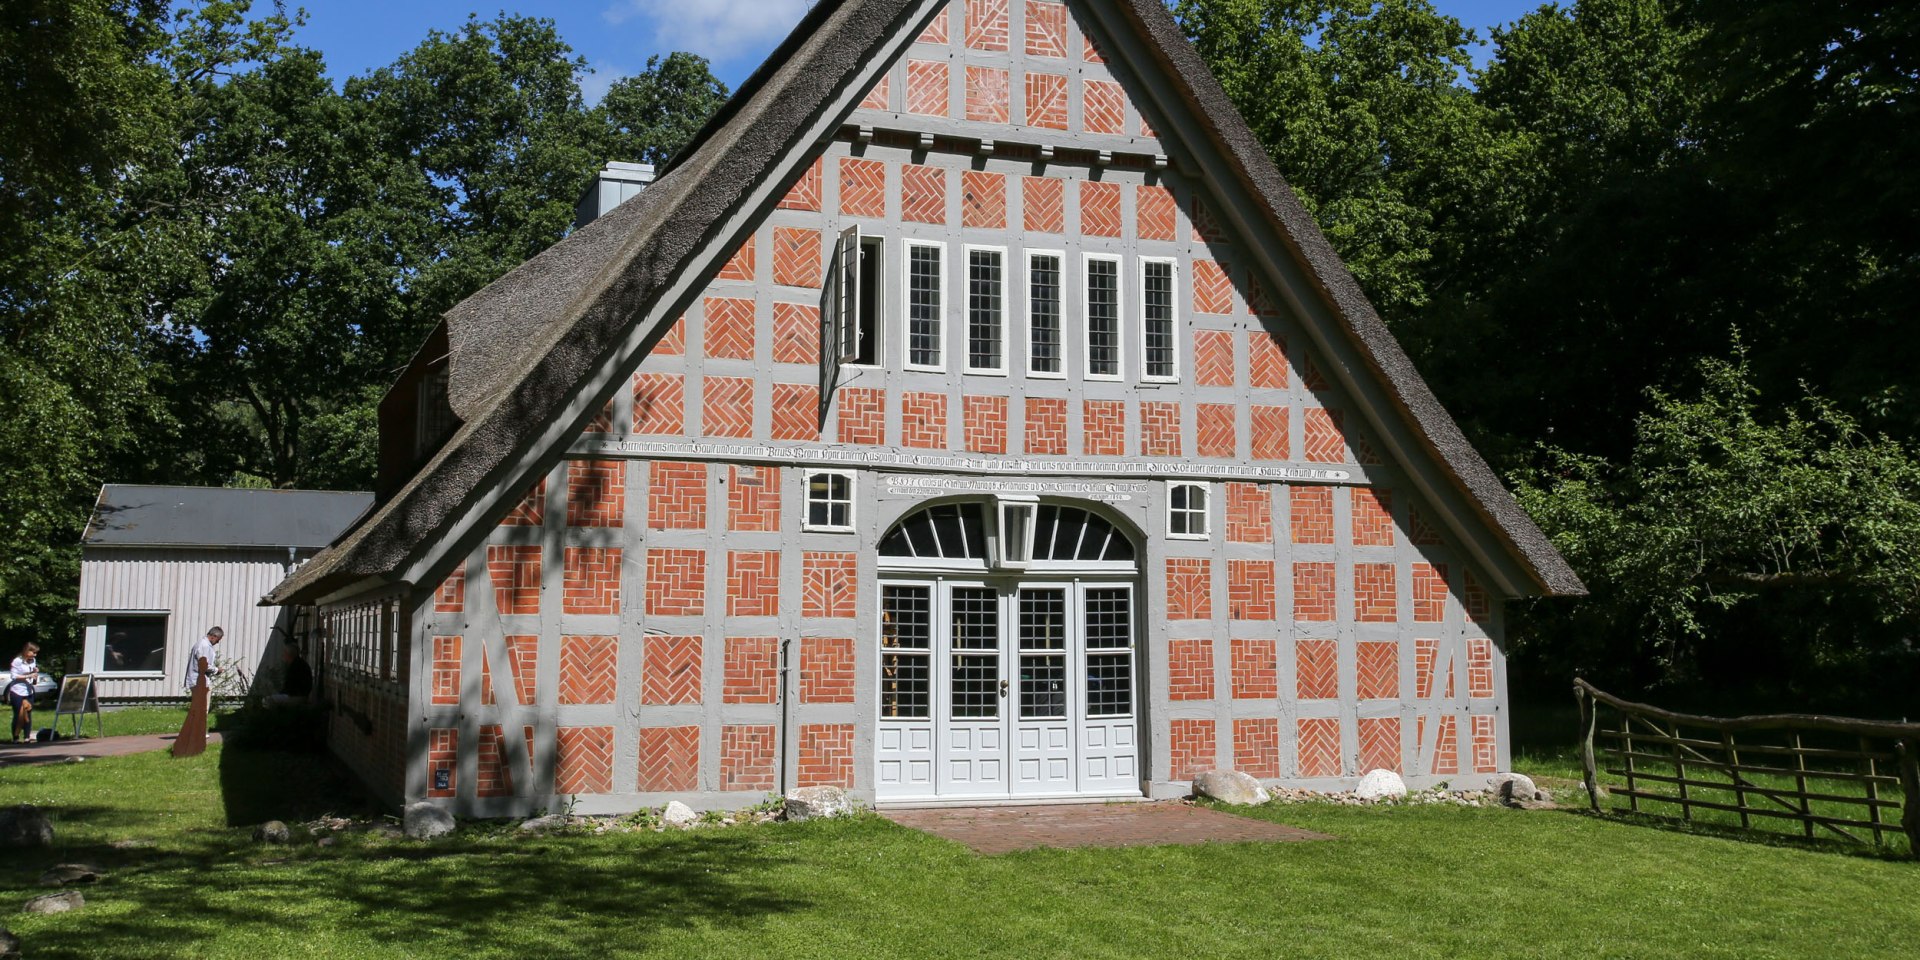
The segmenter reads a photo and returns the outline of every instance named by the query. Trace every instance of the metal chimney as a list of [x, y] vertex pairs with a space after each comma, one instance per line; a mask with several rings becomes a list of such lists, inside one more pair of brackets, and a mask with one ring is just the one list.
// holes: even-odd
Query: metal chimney
[[609, 161], [594, 183], [590, 184], [577, 204], [575, 228], [582, 227], [639, 193], [655, 180], [656, 172], [653, 164]]

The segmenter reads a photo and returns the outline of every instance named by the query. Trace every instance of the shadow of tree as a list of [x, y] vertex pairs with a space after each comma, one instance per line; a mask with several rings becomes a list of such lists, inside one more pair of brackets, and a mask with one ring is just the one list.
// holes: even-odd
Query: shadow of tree
[[249, 748], [229, 743], [219, 754], [220, 794], [228, 826], [249, 826], [276, 819], [290, 822], [310, 820], [322, 815], [369, 816], [377, 810], [340, 763], [328, 754]]

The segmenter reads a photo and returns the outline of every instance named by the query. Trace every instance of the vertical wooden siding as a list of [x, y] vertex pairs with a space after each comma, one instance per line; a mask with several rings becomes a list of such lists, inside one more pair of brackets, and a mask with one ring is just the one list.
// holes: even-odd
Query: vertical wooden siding
[[188, 651], [210, 626], [221, 625], [227, 633], [218, 653], [223, 662], [240, 664], [249, 675], [257, 676], [263, 666], [277, 666], [277, 648], [269, 649], [280, 608], [258, 606], [258, 600], [285, 576], [285, 550], [242, 550], [147, 548], [89, 548], [83, 556], [79, 602], [87, 623], [87, 669], [97, 668], [103, 632], [100, 613], [114, 611], [166, 611], [168, 615], [164, 677], [101, 678], [98, 689], [103, 700], [184, 697], [181, 685]]

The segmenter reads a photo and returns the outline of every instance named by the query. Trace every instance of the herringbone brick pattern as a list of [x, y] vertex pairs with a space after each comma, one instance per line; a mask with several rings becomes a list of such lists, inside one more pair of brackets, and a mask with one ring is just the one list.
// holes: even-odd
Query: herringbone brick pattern
[[677, 436], [685, 434], [684, 380], [680, 375], [652, 373], [635, 375], [633, 386], [632, 430], [635, 435], [657, 435]]
[[1443, 716], [1438, 718], [1438, 726], [1432, 764], [1430, 772], [1435, 775], [1452, 775], [1459, 774], [1457, 717]]
[[539, 613], [541, 592], [542, 566], [542, 549], [537, 546], [493, 545], [488, 547], [488, 574], [494, 588], [496, 611], [502, 615], [533, 615]]
[[949, 437], [947, 418], [947, 395], [939, 393], [908, 391], [900, 395], [902, 426], [902, 446], [923, 449], [949, 449]]
[[1444, 538], [1437, 528], [1428, 521], [1417, 506], [1409, 506], [1408, 513], [1407, 535], [1410, 543], [1420, 546], [1431, 546], [1444, 545]]
[[842, 158], [840, 162], [840, 205], [842, 215], [871, 218], [885, 218], [887, 204], [886, 164], [882, 161], [853, 158]]
[[1090, 63], [1106, 63], [1104, 56], [1099, 49], [1091, 35], [1085, 35], [1083, 39], [1083, 61]]
[[1003, 396], [964, 395], [963, 400], [963, 434], [966, 451], [977, 453], [1004, 454], [1007, 450], [1008, 420], [1008, 399]]
[[1333, 488], [1321, 486], [1291, 486], [1289, 490], [1289, 499], [1292, 539], [1295, 544], [1334, 544]]
[[848, 788], [853, 787], [853, 756], [855, 728], [853, 724], [802, 724], [798, 734], [798, 762], [796, 781], [800, 787], [825, 786]]
[[1273, 699], [1278, 697], [1278, 658], [1277, 641], [1270, 639], [1233, 639], [1230, 645], [1232, 694], [1233, 699]]
[[1124, 401], [1084, 400], [1083, 405], [1083, 444], [1085, 456], [1126, 456], [1126, 405]]
[[963, 200], [963, 226], [973, 228], [1004, 229], [1007, 223], [1007, 195], [1005, 175], [982, 171], [963, 171], [962, 176]]
[[698, 616], [704, 614], [706, 560], [704, 551], [696, 549], [652, 549], [647, 552], [646, 613], [655, 616]]
[[1469, 638], [1466, 644], [1468, 675], [1468, 697], [1476, 699], [1492, 699], [1495, 695], [1493, 649], [1492, 640], [1485, 638]]
[[858, 598], [857, 554], [838, 552], [804, 552], [802, 559], [803, 587], [802, 616], [809, 618], [852, 618], [857, 616]]
[[1433, 698], [1438, 663], [1439, 641], [1432, 638], [1420, 638], [1415, 640], [1415, 698], [1423, 700]]
[[779, 577], [780, 555], [779, 551], [728, 551], [728, 573], [727, 606], [728, 615], [738, 617], [761, 617], [776, 616], [779, 611]]
[[822, 208], [822, 170], [824, 158], [817, 158], [806, 170], [790, 189], [778, 205], [779, 209], [797, 210], [819, 212]]
[[1180, 405], [1176, 402], [1141, 402], [1140, 407], [1142, 456], [1182, 457], [1182, 430]]
[[1009, 49], [1010, 32], [1009, 15], [1009, 0], [965, 0], [966, 25], [964, 37], [965, 46], [971, 49], [985, 51], [1005, 51]]
[[1235, 380], [1234, 334], [1228, 331], [1218, 331], [1206, 330], [1193, 333], [1194, 343], [1196, 382], [1202, 386], [1234, 386]]
[[702, 463], [658, 461], [652, 464], [649, 491], [648, 525], [652, 529], [703, 529], [706, 524], [707, 500], [707, 466]]
[[477, 741], [476, 795], [482, 798], [512, 796], [514, 791], [511, 773], [505, 760], [502, 725], [493, 724], [479, 726]]
[[1498, 770], [1495, 717], [1488, 715], [1476, 715], [1471, 718], [1473, 768], [1476, 773], [1492, 773]]
[[621, 609], [622, 548], [601, 548], [567, 547], [563, 552], [563, 613], [578, 615], [617, 615]]
[[434, 612], [463, 612], [464, 606], [466, 575], [466, 565], [463, 561], [445, 579], [435, 593]]
[[748, 438], [752, 436], [754, 408], [754, 382], [752, 378], [707, 376], [704, 380], [701, 417], [704, 431], [709, 437]]
[[1463, 602], [1468, 619], [1475, 624], [1485, 625], [1489, 623], [1492, 613], [1492, 607], [1489, 594], [1479, 583], [1470, 569], [1464, 574]]
[[1397, 586], [1396, 567], [1390, 563], [1356, 563], [1354, 567], [1354, 599], [1355, 619], [1359, 622], [1391, 623], [1397, 621]]
[[861, 109], [891, 110], [891, 74], [882, 74], [879, 80], [869, 91], [863, 99], [860, 105]]
[[1174, 719], [1169, 722], [1170, 779], [1185, 780], [1215, 768], [1217, 755], [1215, 721], [1208, 719]]
[[1010, 79], [1008, 70], [989, 67], [967, 66], [965, 70], [965, 118], [970, 121], [1004, 124], [1010, 121]]
[[807, 637], [801, 640], [800, 700], [807, 704], [835, 704], [855, 702], [856, 665], [854, 641], [850, 638], [829, 638]]
[[1116, 183], [1097, 181], [1083, 181], [1079, 183], [1081, 216], [1081, 231], [1084, 236], [1118, 238], [1124, 236], [1124, 228], [1122, 204], [1123, 195], [1121, 186]]
[[776, 728], [772, 725], [730, 725], [722, 728], [720, 768], [720, 789], [724, 791], [765, 791], [775, 786]]
[[1341, 412], [1322, 408], [1308, 408], [1304, 412], [1305, 457], [1308, 462], [1319, 463], [1340, 463], [1348, 461], [1345, 438], [1341, 426]]
[[1060, 75], [1029, 72], [1026, 76], [1026, 124], [1032, 127], [1059, 130], [1067, 130], [1069, 123], [1069, 111], [1068, 78]]
[[1399, 695], [1399, 676], [1398, 643], [1394, 641], [1362, 641], [1357, 644], [1357, 697], [1362, 700], [1379, 699], [1397, 699]]
[[1400, 719], [1396, 717], [1362, 718], [1357, 721], [1357, 736], [1359, 748], [1359, 765], [1356, 771], [1363, 774], [1378, 769], [1389, 770], [1397, 773], [1401, 771]]
[[1229, 559], [1228, 563], [1228, 594], [1230, 620], [1269, 621], [1277, 619], [1276, 582], [1276, 561]]
[[1290, 367], [1286, 357], [1284, 341], [1279, 337], [1259, 330], [1249, 333], [1250, 363], [1250, 382], [1253, 387], [1267, 389], [1285, 389], [1289, 387]]
[[664, 705], [697, 704], [702, 703], [703, 638], [695, 636], [648, 636], [644, 638], [642, 671], [641, 700], [642, 705]]
[[589, 726], [585, 727], [560, 727], [556, 732], [555, 792], [559, 794], [604, 794], [612, 791], [611, 773], [614, 744], [614, 728], [610, 726]]
[[717, 277], [720, 280], [752, 282], [756, 279], [757, 269], [756, 239], [750, 236], [722, 268]]
[[815, 441], [820, 435], [819, 389], [813, 384], [776, 383], [772, 385], [771, 406], [771, 433], [774, 440]]
[[1246, 293], [1249, 311], [1259, 317], [1273, 317], [1279, 314], [1278, 306], [1257, 273], [1249, 273]]
[[1136, 232], [1139, 239], [1150, 240], [1172, 241], [1176, 239], [1178, 204], [1170, 188], [1163, 184], [1149, 184], [1139, 186], [1136, 191]]
[[734, 532], [776, 532], [780, 530], [782, 498], [780, 484], [780, 471], [778, 467], [751, 467], [733, 466], [729, 468], [728, 497], [729, 512], [728, 529]]
[[915, 42], [921, 44], [947, 45], [950, 41], [950, 22], [952, 11], [950, 4], [942, 7]]
[[544, 478], [535, 483], [520, 499], [501, 521], [501, 526], [515, 526], [538, 527], [543, 525], [545, 512], [546, 482]]
[[1051, 0], [1026, 0], [1026, 54], [1031, 57], [1063, 58], [1067, 57], [1067, 9], [1065, 4]]
[[1236, 408], [1230, 404], [1198, 403], [1195, 407], [1195, 441], [1197, 454], [1202, 457], [1231, 458], [1237, 455]]
[[1059, 234], [1064, 232], [1064, 201], [1065, 181], [1046, 177], [1023, 177], [1022, 184], [1023, 227], [1029, 233]]
[[947, 63], [931, 61], [910, 60], [907, 65], [906, 88], [906, 103], [908, 112], [919, 115], [944, 117], [948, 115], [949, 95], [949, 72]]
[[615, 636], [562, 636], [560, 645], [558, 701], [563, 705], [612, 704], [616, 698], [618, 675], [617, 655], [618, 641]]
[[1223, 231], [1219, 228], [1217, 219], [1196, 193], [1189, 202], [1189, 213], [1193, 228], [1193, 238], [1196, 242], [1209, 243], [1220, 243], [1226, 239]]
[[675, 320], [666, 333], [651, 351], [651, 355], [670, 356], [682, 356], [685, 351], [685, 336], [687, 325], [686, 317], [682, 315]]
[[535, 705], [537, 700], [538, 680], [538, 635], [507, 635], [505, 639], [514, 691], [520, 705]]
[[1207, 260], [1195, 260], [1192, 265], [1193, 277], [1193, 309], [1195, 313], [1223, 315], [1233, 313], [1232, 283], [1226, 267], [1217, 261]]
[[[429, 729], [428, 752], [429, 783], [428, 796], [433, 797], [452, 797], [457, 795], [458, 730], [446, 728]], [[446, 782], [445, 788], [436, 785], [440, 782]]]
[[1445, 565], [1422, 562], [1415, 562], [1412, 566], [1412, 594], [1414, 623], [1439, 623], [1444, 621], [1446, 604], [1448, 598], [1447, 571]]
[[1355, 488], [1352, 497], [1352, 541], [1355, 546], [1392, 546], [1395, 541], [1394, 533], [1395, 525], [1392, 516], [1392, 499], [1390, 491], [1377, 488]]
[[436, 705], [458, 705], [461, 699], [462, 636], [437, 636], [432, 639], [432, 656], [430, 675], [431, 702]]
[[1318, 366], [1309, 355], [1302, 354], [1297, 360], [1301, 382], [1306, 388], [1317, 393], [1328, 390], [1329, 386]]
[[723, 666], [723, 702], [730, 704], [768, 704], [777, 702], [777, 655], [778, 639], [773, 637], [728, 637], [725, 642]]
[[817, 290], [822, 286], [823, 245], [820, 231], [806, 228], [778, 227], [773, 230], [773, 273], [776, 284]]
[[1281, 775], [1279, 732], [1279, 722], [1277, 718], [1237, 718], [1233, 722], [1235, 769], [1258, 779], [1278, 779]]
[[1337, 595], [1334, 564], [1322, 562], [1293, 563], [1294, 620], [1298, 622], [1325, 623], [1336, 621]]
[[840, 390], [838, 400], [838, 438], [842, 444], [878, 445], [885, 442], [885, 391], [877, 388], [846, 387]]
[[778, 363], [815, 364], [820, 360], [819, 337], [820, 319], [818, 306], [781, 302], [773, 304], [773, 360]]
[[601, 461], [581, 460], [568, 463], [567, 526], [577, 528], [612, 528], [624, 525], [626, 463], [619, 461]]
[[1083, 82], [1083, 127], [1088, 133], [1120, 135], [1126, 133], [1126, 97], [1120, 85], [1116, 82], [1090, 79]]
[[638, 789], [643, 792], [663, 793], [692, 791], [698, 789], [700, 727], [696, 726], [646, 727], [638, 730]]
[[1212, 642], [1206, 639], [1174, 639], [1169, 641], [1168, 654], [1169, 698], [1176, 701], [1210, 700], [1214, 698], [1214, 666]]
[[1065, 455], [1068, 450], [1067, 425], [1067, 400], [1059, 398], [1045, 398], [1029, 397], [1026, 401], [1026, 419], [1023, 431], [1024, 451], [1030, 455]]
[[944, 169], [914, 164], [901, 166], [902, 182], [902, 219], [912, 222], [943, 224], [947, 220], [947, 173]]
[[1271, 498], [1268, 486], [1252, 483], [1228, 483], [1226, 489], [1227, 540], [1233, 543], [1271, 543], [1273, 539]]
[[1303, 777], [1333, 777], [1342, 774], [1340, 754], [1340, 720], [1333, 718], [1302, 718], [1297, 721], [1297, 737], [1299, 760], [1299, 775]]
[[1166, 594], [1167, 616], [1169, 620], [1203, 620], [1212, 618], [1211, 595], [1211, 563], [1208, 558], [1166, 558]]
[[1339, 693], [1337, 642], [1329, 639], [1300, 639], [1295, 641], [1296, 698], [1303, 700], [1338, 699]]
[[613, 405], [609, 400], [583, 430], [583, 435], [610, 434], [614, 432], [614, 414]]
[[705, 322], [703, 326], [705, 350], [707, 357], [751, 360], [755, 358], [756, 304], [752, 299], [726, 297], [709, 297], [704, 300]]
[[1254, 459], [1270, 461], [1288, 461], [1291, 457], [1289, 408], [1284, 406], [1250, 405], [1251, 452]]

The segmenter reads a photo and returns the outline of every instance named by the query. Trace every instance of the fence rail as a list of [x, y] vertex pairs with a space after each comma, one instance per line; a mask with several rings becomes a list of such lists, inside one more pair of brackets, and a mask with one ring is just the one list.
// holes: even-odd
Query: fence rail
[[[1755, 820], [1797, 822], [1803, 836], [1882, 846], [1903, 835], [1913, 856], [1920, 857], [1920, 725], [1799, 714], [1720, 718], [1683, 714], [1618, 698], [1577, 679], [1574, 692], [1580, 708], [1582, 765], [1593, 811], [1603, 812], [1599, 774], [1620, 778], [1625, 785], [1610, 787], [1611, 796], [1626, 800], [1626, 811], [1672, 817], [1692, 822], [1698, 810], [1737, 815], [1740, 827], [1755, 830]], [[1614, 714], [1601, 724], [1602, 709]]]

